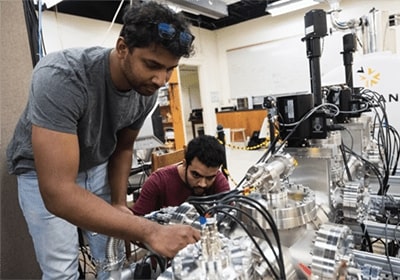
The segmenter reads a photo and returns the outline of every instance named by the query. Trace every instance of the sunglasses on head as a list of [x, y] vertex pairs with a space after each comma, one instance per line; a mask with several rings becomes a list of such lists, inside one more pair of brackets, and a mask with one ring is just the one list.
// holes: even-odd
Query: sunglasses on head
[[159, 37], [166, 40], [171, 40], [179, 36], [179, 42], [182, 47], [187, 48], [191, 45], [195, 37], [191, 34], [185, 31], [177, 31], [177, 30], [173, 25], [166, 23], [156, 23]]

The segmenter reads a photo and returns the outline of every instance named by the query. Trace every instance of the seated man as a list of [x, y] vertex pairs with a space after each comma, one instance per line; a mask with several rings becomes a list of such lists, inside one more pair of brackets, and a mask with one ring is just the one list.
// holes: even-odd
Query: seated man
[[225, 158], [225, 151], [223, 145], [219, 143], [215, 137], [207, 135], [202, 135], [190, 141], [185, 152], [185, 157], [181, 163], [167, 166], [159, 169], [152, 173], [143, 185], [138, 199], [131, 208], [136, 215], [144, 215], [168, 206], [179, 206], [190, 196], [201, 196], [224, 192], [230, 190], [229, 182], [220, 170]]

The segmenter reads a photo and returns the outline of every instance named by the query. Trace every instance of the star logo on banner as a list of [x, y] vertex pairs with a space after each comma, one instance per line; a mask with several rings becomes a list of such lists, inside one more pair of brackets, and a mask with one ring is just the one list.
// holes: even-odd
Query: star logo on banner
[[366, 73], [360, 74], [360, 77], [361, 81], [364, 81], [365, 85], [366, 88], [370, 88], [377, 84], [379, 84], [378, 83], [380, 79], [380, 73], [376, 71], [371, 68], [368, 68]]

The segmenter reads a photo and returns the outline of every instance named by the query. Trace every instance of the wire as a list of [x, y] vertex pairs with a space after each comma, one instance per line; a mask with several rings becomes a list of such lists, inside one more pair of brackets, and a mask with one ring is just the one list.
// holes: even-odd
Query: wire
[[[341, 151], [344, 163], [345, 169], [343, 172], [345, 171], [347, 175], [349, 180], [351, 181], [351, 175], [348, 164], [349, 161], [351, 156], [346, 157], [345, 146], [345, 145], [342, 138], [340, 147], [340, 151]], [[354, 143], [354, 139], [352, 134], [350, 130], [345, 126], [344, 127], [344, 131], [346, 131], [347, 132], [349, 136], [351, 141], [350, 150], [353, 150]]]
[[[82, 263], [83, 268], [82, 269], [82, 276], [86, 276], [86, 274], [95, 274], [96, 269], [94, 263], [93, 265], [92, 257], [89, 250], [88, 251], [88, 246], [85, 244], [83, 235], [82, 231], [80, 228], [77, 229], [78, 233], [79, 242], [80, 254], [80, 260]], [[89, 269], [89, 271], [86, 270]]]
[[[374, 124], [374, 131], [371, 131], [373, 140], [375, 139], [378, 146], [378, 151], [382, 164], [382, 172], [379, 172], [380, 176], [380, 187], [378, 193], [380, 195], [386, 194], [389, 188], [389, 178], [390, 174], [395, 174], [397, 167], [399, 156], [399, 134], [390, 126], [386, 112], [386, 107], [384, 99], [378, 93], [364, 88], [360, 93], [363, 100], [368, 103], [368, 107], [375, 111]], [[377, 166], [374, 171], [377, 175], [378, 167]], [[372, 167], [372, 164], [368, 165]]]
[[[215, 200], [216, 196], [212, 195], [212, 200], [209, 195], [207, 198], [201, 197], [190, 197], [187, 202], [192, 204], [196, 209], [200, 209], [199, 213], [204, 216], [207, 215], [213, 211], [220, 213], [226, 208], [233, 209], [249, 218], [255, 226], [259, 229], [266, 241], [271, 247], [276, 258], [280, 271], [280, 279], [285, 279], [285, 273], [283, 256], [278, 229], [271, 214], [269, 212], [260, 202], [250, 197], [239, 194], [243, 192], [236, 189], [231, 191], [223, 193], [219, 200]], [[239, 208], [231, 205], [235, 203], [247, 204], [259, 212], [267, 222], [274, 236], [276, 245], [279, 252], [278, 257], [271, 244], [272, 244], [268, 236], [266, 236], [264, 231], [258, 222], [251, 216]], [[205, 210], [200, 204], [207, 205], [212, 205], [209, 209]], [[240, 226], [244, 226], [241, 222], [237, 222]], [[238, 219], [232, 218], [236, 221]], [[229, 214], [230, 217], [233, 214]], [[248, 231], [245, 232], [249, 234]]]
[[109, 26], [105, 34], [104, 35], [103, 39], [101, 44], [104, 44], [105, 41], [116, 20], [117, 17], [124, 3], [124, 0], [121, 0], [119, 5], [115, 13], [110, 25]]
[[207, 211], [204, 205], [215, 205], [225, 197], [230, 195], [239, 193], [240, 191], [235, 189], [226, 192], [218, 193], [206, 196], [200, 196], [202, 197], [196, 196], [192, 196], [188, 197], [186, 201], [194, 206], [196, 210], [201, 216], [205, 216], [206, 211]]
[[27, 32], [28, 34], [29, 44], [31, 53], [32, 65], [35, 66], [39, 60], [38, 53], [38, 38], [37, 34], [38, 26], [38, 19], [35, 10], [35, 6], [33, 0], [28, 0], [30, 1], [22, 1], [24, 10], [24, 14]]
[[369, 104], [366, 102], [360, 102], [360, 104], [364, 104], [365, 106], [358, 110], [346, 111], [340, 111], [341, 114], [352, 114], [361, 113], [369, 111]]
[[342, 140], [342, 142], [339, 148], [340, 148], [340, 152], [341, 152], [344, 163], [345, 170], [349, 181], [352, 181], [352, 177], [351, 173], [349, 169], [348, 160], [345, 154], [345, 148], [343, 142]]
[[277, 150], [278, 151], [283, 148], [283, 146], [296, 131], [301, 124], [315, 113], [316, 111], [325, 107], [331, 107], [335, 110], [333, 116], [334, 117], [340, 114], [340, 110], [336, 105], [328, 103], [324, 103], [326, 104], [321, 104], [317, 106], [312, 109], [307, 113], [298, 121], [293, 123], [287, 124], [279, 124], [282, 126], [294, 126], [288, 135], [282, 140], [281, 144]]
[[276, 225], [272, 216], [266, 208], [258, 201], [247, 196], [240, 195], [242, 196], [239, 196], [233, 197], [227, 201], [226, 200], [226, 204], [234, 201], [248, 204], [249, 205], [258, 210], [258, 211], [264, 218], [268, 223], [272, 232], [273, 232], [278, 248], [280, 252], [280, 257], [283, 258], [282, 253], [280, 242], [280, 238], [277, 226]]
[[38, 52], [39, 60], [43, 57], [42, 48], [42, 0], [38, 0], [38, 35]]
[[388, 223], [390, 216], [389, 214], [386, 220], [385, 227], [385, 252], [387, 259], [391, 275], [392, 279], [395, 279], [393, 271], [393, 269], [391, 261], [389, 254], [388, 246], [387, 239], [388, 241], [387, 232]]
[[138, 182], [132, 183], [128, 180], [128, 188], [127, 193], [129, 194], [133, 194], [133, 201], [137, 200], [140, 194], [140, 191], [143, 185], [146, 180], [150, 175], [150, 166], [146, 166], [146, 164], [144, 160], [139, 157], [137, 157], [138, 159], [137, 163], [140, 163], [139, 167], [130, 170], [129, 178], [130, 178], [138, 174], [140, 175]]
[[[234, 189], [235, 190], [232, 190], [220, 193], [213, 194], [205, 196], [192, 196], [188, 197], [187, 202], [192, 204], [201, 203], [209, 205], [212, 205], [217, 203], [222, 200], [222, 199], [227, 197], [230, 195], [235, 195], [241, 192], [242, 191], [238, 190]], [[204, 213], [199, 213], [200, 215], [204, 215]]]
[[382, 186], [379, 190], [378, 195], [385, 195], [389, 188], [389, 176], [396, 174], [399, 157], [399, 145], [400, 139], [399, 134], [389, 123], [388, 117], [386, 113], [386, 106], [384, 98], [376, 92], [368, 89], [361, 90], [361, 97], [368, 102], [370, 107], [375, 111], [374, 124], [374, 130], [372, 133], [372, 138], [377, 140], [379, 154], [383, 167]]
[[344, 146], [344, 147], [346, 151], [347, 152], [353, 155], [357, 158], [364, 162], [369, 169], [371, 171], [374, 173], [379, 183], [379, 188], [380, 190], [383, 189], [383, 180], [382, 175], [378, 168], [372, 163], [360, 155], [351, 150], [346, 146]]
[[159, 267], [160, 267], [160, 272], [163, 273], [166, 269], [166, 267], [167, 261], [163, 259], [164, 258], [159, 255], [154, 253], [150, 253], [143, 258], [141, 262], [143, 265], [149, 258], [151, 263], [151, 258], [155, 258]]
[[[264, 260], [265, 260], [269, 267], [271, 272], [275, 278], [276, 279], [286, 279], [284, 278], [279, 278], [278, 275], [272, 266], [269, 261], [266, 257], [263, 251], [252, 235], [249, 231], [245, 224], [242, 223], [238, 218], [231, 214], [221, 209], [217, 209], [220, 208], [224, 207], [222, 206], [215, 206], [209, 209], [212, 211], [218, 210], [216, 211], [222, 213], [225, 215], [229, 216], [237, 222], [243, 229], [247, 234], [248, 236], [252, 241], [257, 249], [260, 253]], [[277, 262], [279, 263], [279, 261], [277, 258]], [[273, 251], [272, 247], [271, 250]], [[252, 218], [251, 215], [250, 218]]]
[[62, 38], [62, 31], [60, 27], [59, 13], [58, 9], [58, 5], [56, 5], [54, 9], [56, 10], [54, 11], [56, 23], [58, 36], [57, 35], [58, 39], [58, 40], [60, 44], [61, 49], [64, 49], [64, 44]]
[[[394, 233], [394, 238], [395, 244], [396, 242], [398, 246], [399, 244], [399, 240], [397, 239], [397, 235], [399, 224], [400, 226], [400, 221], [396, 224], [396, 225]], [[398, 215], [399, 219], [400, 219], [400, 215]]]
[[[364, 223], [361, 223], [360, 226], [362, 230], [363, 234], [363, 241], [365, 240], [366, 241], [368, 246], [369, 252], [373, 253], [373, 246], [372, 248], [373, 241], [372, 243], [366, 227]], [[363, 242], [362, 245], [365, 246], [365, 243]]]

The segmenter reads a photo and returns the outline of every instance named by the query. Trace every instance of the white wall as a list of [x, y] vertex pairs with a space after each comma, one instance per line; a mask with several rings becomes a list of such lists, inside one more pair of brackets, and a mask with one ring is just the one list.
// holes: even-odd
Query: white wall
[[[196, 55], [189, 59], [182, 59], [180, 63], [198, 66], [199, 72], [199, 83], [201, 95], [201, 104], [204, 110], [204, 126], [206, 134], [214, 134], [217, 125], [214, 111], [215, 107], [231, 104], [231, 92], [229, 78], [229, 70], [227, 58], [227, 52], [237, 49], [248, 47], [252, 45], [265, 44], [297, 36], [300, 40], [304, 35], [304, 15], [308, 10], [301, 10], [288, 14], [275, 17], [267, 16], [252, 20], [215, 31], [193, 28], [196, 38], [195, 43]], [[107, 32], [111, 23], [61, 14], [56, 15], [51, 12], [45, 12], [43, 22], [44, 38], [46, 46], [48, 52], [73, 46], [89, 46], [94, 45], [113, 46], [120, 29], [120, 25], [116, 24]], [[345, 21], [367, 15], [372, 8], [393, 13], [400, 13], [399, 0], [341, 0], [340, 5], [341, 9], [340, 20]], [[336, 32], [324, 38], [323, 45], [324, 51], [321, 57], [321, 70], [322, 74], [342, 65], [342, 36], [346, 33]], [[390, 44], [399, 39], [393, 38], [393, 34], [397, 33], [385, 28], [385, 43]], [[293, 65], [291, 60], [282, 57], [280, 66], [291, 71]], [[321, 3], [312, 8], [321, 9], [328, 11], [330, 7], [327, 3]], [[300, 71], [309, 72], [306, 62]], [[305, 43], [304, 45], [304, 60], [307, 61]]]
[[[214, 96], [221, 96], [221, 82], [218, 64], [219, 59], [218, 55], [218, 46], [215, 32], [198, 28], [193, 28], [193, 31], [196, 37], [195, 41], [195, 57], [180, 60], [182, 64], [197, 66], [198, 67], [199, 87], [201, 94], [201, 105], [203, 109], [203, 117], [205, 133], [213, 135], [216, 133], [216, 118], [214, 108], [219, 106], [219, 102], [215, 100]], [[187, 116], [183, 117], [187, 119]]]
[[[221, 81], [221, 94], [220, 98], [223, 104], [231, 104], [231, 91], [229, 79], [228, 52], [233, 50], [246, 48], [252, 45], [274, 43], [278, 41], [284, 41], [288, 38], [297, 36], [299, 40], [305, 35], [304, 30], [304, 14], [311, 9], [306, 9], [275, 17], [267, 16], [256, 19], [218, 30], [217, 33], [219, 69], [219, 78]], [[400, 12], [400, 0], [382, 0], [378, 1], [368, 0], [342, 0], [340, 3], [341, 10], [339, 20], [344, 21], [352, 19], [357, 19], [368, 14], [371, 9], [375, 8], [380, 11], [390, 11], [391, 14]], [[343, 49], [342, 42], [342, 36], [350, 32], [336, 32], [324, 38], [322, 45], [324, 49], [320, 60], [321, 68], [321, 74], [323, 75], [333, 69], [343, 65], [343, 59], [340, 53]], [[384, 33], [386, 45], [392, 43], [394, 31], [384, 28], [380, 34]], [[293, 61], [282, 56], [280, 68], [287, 66], [288, 71], [293, 71]], [[312, 7], [314, 9], [322, 9], [326, 11], [330, 9], [328, 3], [322, 3]], [[305, 68], [300, 71], [309, 72], [308, 64], [304, 64]], [[307, 61], [306, 52], [306, 47], [304, 42], [304, 60]], [[332, 26], [328, 18], [328, 28]], [[398, 45], [396, 51], [400, 54], [399, 46]], [[277, 66], [270, 64], [271, 69]], [[276, 48], [276, 55], [280, 50]], [[286, 83], [293, 83], [290, 79]], [[298, 49], [292, 51], [298, 53]], [[390, 49], [391, 45], [385, 47]], [[355, 60], [358, 54], [356, 52]], [[303, 89], [299, 87], [299, 91]]]
[[200, 91], [199, 87], [198, 72], [197, 67], [188, 68], [184, 67], [180, 67], [179, 71], [180, 75], [180, 85], [182, 101], [182, 112], [184, 117], [185, 131], [186, 136], [185, 141], [188, 142], [193, 138], [193, 133], [192, 124], [189, 120], [190, 113], [192, 112], [192, 109], [202, 108], [201, 101]]
[[71, 47], [82, 47], [97, 46], [112, 47], [114, 46], [120, 30], [121, 25], [117, 24], [112, 25], [108, 22], [59, 13], [55, 13], [50, 11], [44, 11], [42, 25], [44, 42], [47, 53]]

